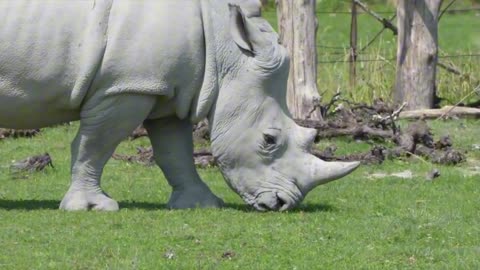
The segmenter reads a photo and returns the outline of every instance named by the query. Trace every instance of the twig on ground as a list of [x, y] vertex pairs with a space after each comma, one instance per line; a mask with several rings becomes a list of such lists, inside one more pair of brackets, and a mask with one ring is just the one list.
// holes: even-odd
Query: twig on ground
[[10, 129], [0, 128], [0, 139], [11, 138], [27, 137], [29, 138], [37, 135], [40, 131], [40, 129]]
[[26, 172], [42, 171], [43, 170], [48, 166], [54, 168], [52, 160], [49, 154], [45, 153], [46, 154], [32, 156], [20, 161], [15, 162], [11, 164], [10, 168], [13, 173]]
[[373, 116], [373, 120], [378, 122], [380, 124], [385, 125], [383, 126], [390, 125], [394, 134], [398, 133], [398, 129], [395, 123], [395, 122], [398, 118], [400, 114], [403, 110], [407, 104], [407, 102], [404, 102], [397, 110], [393, 111], [390, 115], [384, 116], [377, 114]]
[[322, 116], [324, 119], [326, 118], [331, 107], [340, 99], [341, 93], [339, 89], [337, 89], [336, 93], [334, 95], [331, 99], [327, 104], [328, 105], [323, 106], [321, 112], [322, 110]]

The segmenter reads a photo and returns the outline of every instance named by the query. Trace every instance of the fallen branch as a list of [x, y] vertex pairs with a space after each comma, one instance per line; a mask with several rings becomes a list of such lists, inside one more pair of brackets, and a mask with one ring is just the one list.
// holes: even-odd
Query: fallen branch
[[418, 119], [423, 118], [427, 119], [438, 118], [443, 118], [456, 116], [457, 117], [467, 117], [480, 118], [480, 109], [474, 108], [464, 107], [450, 106], [446, 106], [440, 109], [427, 109], [407, 111], [400, 113], [400, 119]]
[[398, 117], [407, 104], [405, 101], [398, 109], [394, 111], [389, 115], [385, 116], [377, 115], [374, 116], [374, 119], [378, 120], [378, 122], [386, 123], [389, 121], [395, 121]]
[[32, 156], [20, 161], [15, 162], [11, 164], [10, 169], [13, 173], [24, 172], [29, 172], [40, 171], [44, 170], [47, 166], [54, 168], [52, 160], [49, 154], [45, 153], [46, 154], [40, 155]]
[[312, 150], [312, 154], [321, 159], [325, 161], [359, 161], [363, 164], [381, 164], [385, 159], [385, 147], [376, 145], [372, 149], [367, 152], [341, 156], [335, 156], [335, 152], [336, 148], [335, 146], [330, 146], [326, 148], [326, 149], [322, 151], [314, 149]]
[[351, 136], [355, 139], [363, 139], [361, 138], [368, 139], [366, 138], [375, 139], [389, 139], [393, 138], [393, 132], [389, 130], [375, 129], [370, 127], [366, 125], [359, 125], [361, 126], [356, 126], [349, 128], [340, 128], [342, 129], [334, 128], [318, 129], [317, 139], [328, 138], [347, 136]]
[[391, 126], [393, 134], [396, 134], [398, 131], [398, 129], [395, 121], [397, 120], [400, 114], [403, 110], [407, 104], [405, 101], [397, 110], [393, 111], [390, 115], [383, 117], [380, 115], [374, 115], [374, 120], [384, 127], [388, 125]]
[[131, 163], [138, 163], [146, 166], [150, 166], [154, 165], [154, 161], [153, 152], [152, 148], [137, 147], [137, 154], [135, 155], [126, 155], [114, 153], [112, 156], [113, 159], [118, 160], [122, 160]]
[[[118, 160], [125, 161], [131, 163], [137, 163], [146, 166], [151, 166], [155, 164], [153, 149], [150, 147], [146, 148], [142, 147], [137, 147], [137, 155], [127, 155], [114, 153], [112, 156], [113, 159]], [[202, 149], [196, 150], [193, 154], [195, 165], [201, 167], [205, 168], [206, 167], [210, 167], [215, 165], [215, 161], [210, 149]]]
[[392, 148], [388, 148], [378, 145], [374, 145], [369, 151], [362, 153], [357, 153], [341, 156], [335, 156], [336, 146], [328, 146], [324, 151], [312, 150], [312, 154], [326, 161], [359, 161], [365, 164], [380, 164], [386, 159], [393, 159], [403, 157], [408, 157], [412, 155], [426, 159], [433, 163], [449, 165], [454, 165], [459, 163], [465, 161], [465, 155], [461, 152], [452, 148], [452, 143], [449, 137], [445, 136], [434, 142], [430, 129], [424, 121], [418, 121], [410, 124], [407, 128], [406, 131], [400, 134], [392, 136], [392, 140], [397, 146]]
[[40, 132], [40, 129], [8, 129], [0, 128], [0, 139], [11, 138], [27, 137], [28, 138], [35, 136]]

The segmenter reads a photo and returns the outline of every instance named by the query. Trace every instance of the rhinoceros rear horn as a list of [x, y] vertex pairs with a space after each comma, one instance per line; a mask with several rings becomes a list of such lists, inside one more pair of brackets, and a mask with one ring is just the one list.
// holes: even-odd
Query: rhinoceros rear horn
[[238, 5], [229, 4], [230, 16], [230, 32], [235, 43], [242, 49], [249, 52], [254, 55], [264, 47], [268, 45], [267, 40], [263, 37], [261, 32], [257, 26], [252, 22], [251, 22]]

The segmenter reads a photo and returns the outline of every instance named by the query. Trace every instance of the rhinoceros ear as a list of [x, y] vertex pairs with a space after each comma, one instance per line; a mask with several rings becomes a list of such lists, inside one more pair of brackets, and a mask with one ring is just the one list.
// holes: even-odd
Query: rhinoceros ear
[[229, 4], [230, 16], [230, 32], [235, 43], [241, 48], [255, 55], [257, 52], [267, 44], [267, 40], [263, 37], [261, 32], [245, 15], [241, 8], [237, 5]]

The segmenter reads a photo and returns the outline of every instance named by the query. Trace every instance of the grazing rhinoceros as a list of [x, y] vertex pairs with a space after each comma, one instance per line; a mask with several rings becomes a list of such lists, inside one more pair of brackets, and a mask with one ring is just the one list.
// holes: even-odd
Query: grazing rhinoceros
[[94, 209], [103, 210], [117, 210], [119, 205], [100, 188], [100, 179], [104, 166], [119, 143], [143, 122], [148, 131], [156, 160], [173, 189], [168, 206], [174, 208], [221, 206], [223, 201], [215, 196], [197, 174], [192, 157], [192, 124], [208, 117], [211, 129], [211, 142], [213, 153], [229, 186], [249, 204], [259, 210], [287, 210], [299, 204], [309, 191], [316, 186], [346, 175], [357, 167], [358, 163], [325, 162], [308, 153], [316, 134], [315, 130], [299, 127], [290, 117], [286, 105], [286, 84], [289, 67], [287, 52], [278, 42], [278, 36], [267, 22], [260, 17], [260, 5], [255, 1], [234, 1], [233, 5], [224, 0], [163, 0], [29, 1], [0, 1], [0, 126], [12, 128], [37, 128], [69, 121], [80, 120], [80, 127], [71, 147], [71, 185], [59, 207], [68, 210]]

